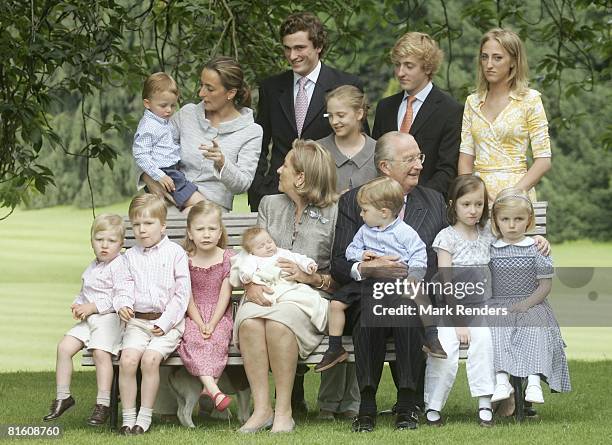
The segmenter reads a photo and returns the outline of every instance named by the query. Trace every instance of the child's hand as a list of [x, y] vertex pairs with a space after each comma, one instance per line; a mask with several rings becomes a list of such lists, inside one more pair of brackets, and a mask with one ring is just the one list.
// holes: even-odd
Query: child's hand
[[364, 252], [362, 257], [362, 261], [368, 261], [373, 260], [379, 257], [377, 254], [372, 251], [367, 250], [367, 251]]
[[202, 335], [204, 339], [208, 339], [211, 337], [212, 333], [211, 329], [210, 331], [210, 325], [207, 323], [205, 323], [199, 326], [200, 333], [202, 334]]
[[311, 274], [317, 271], [317, 267], [318, 269], [317, 264], [313, 263], [307, 267], [308, 272]]
[[87, 319], [91, 315], [97, 312], [97, 306], [93, 303], [89, 303], [85, 304], [73, 304], [71, 307], [73, 314], [74, 318], [82, 321]]
[[471, 339], [470, 336], [470, 332], [468, 327], [455, 327], [457, 338], [461, 344], [469, 345]]
[[134, 313], [132, 309], [126, 306], [127, 307], [122, 307], [118, 312], [118, 314], [122, 321], [126, 322], [127, 323], [130, 319], [134, 317]]
[[170, 176], [166, 175], [161, 178], [158, 182], [162, 185], [167, 192], [171, 193], [175, 191], [175, 186], [174, 182]]
[[165, 335], [164, 331], [158, 326], [157, 325], [153, 325], [155, 326], [151, 329], [151, 333], [155, 336], [161, 336]]
[[524, 313], [528, 311], [531, 306], [525, 301], [521, 301], [521, 302], [513, 304], [509, 309], [509, 312], [514, 313]]

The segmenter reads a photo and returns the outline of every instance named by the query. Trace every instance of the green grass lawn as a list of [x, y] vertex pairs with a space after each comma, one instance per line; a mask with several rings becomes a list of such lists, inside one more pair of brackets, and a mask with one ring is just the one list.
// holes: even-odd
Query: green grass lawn
[[[609, 380], [612, 369], [610, 362], [570, 361], [570, 369], [574, 391], [567, 394], [545, 394], [546, 403], [538, 408], [539, 419], [516, 424], [513, 419], [501, 419], [493, 429], [479, 428], [476, 423], [476, 400], [470, 398], [463, 365], [459, 371], [458, 378], [445, 409], [447, 424], [441, 428], [433, 428], [421, 425], [417, 431], [394, 432], [392, 418], [379, 418], [376, 430], [371, 434], [355, 434], [350, 432], [350, 422], [344, 421], [327, 422], [315, 420], [316, 414], [312, 408], [308, 416], [297, 417], [296, 434], [275, 436], [268, 433], [260, 433], [247, 438], [234, 432], [238, 426], [235, 422], [204, 420], [196, 420], [197, 430], [188, 430], [172, 422], [164, 423], [156, 419], [152, 431], [143, 437], [119, 438], [107, 429], [91, 429], [83, 423], [90, 413], [95, 396], [94, 374], [90, 372], [77, 372], [75, 376], [72, 391], [78, 403], [58, 421], [65, 433], [60, 443], [73, 444], [92, 443], [111, 444], [117, 441], [133, 443], [251, 443], [300, 443], [313, 444], [364, 443], [389, 444], [399, 442], [426, 444], [466, 443], [491, 444], [522, 443], [549, 443], [562, 444], [579, 443], [598, 444], [609, 443], [609, 420], [612, 415], [611, 394]], [[0, 393], [2, 400], [0, 407], [0, 423], [41, 424], [40, 419], [46, 412], [49, 403], [54, 396], [54, 377], [51, 372], [3, 373], [0, 382]], [[378, 395], [378, 408], [389, 407], [394, 401], [394, 391], [390, 373], [386, 369]], [[314, 408], [319, 377], [309, 372], [306, 376], [306, 395], [309, 405]]]
[[[80, 289], [80, 275], [93, 257], [88, 239], [92, 212], [66, 207], [30, 211], [18, 210], [0, 224], [0, 339], [0, 423], [39, 423], [54, 395], [54, 369], [56, 344], [73, 323], [68, 306]], [[542, 420], [518, 426], [509, 420], [490, 431], [477, 428], [474, 421], [475, 407], [469, 396], [463, 371], [451, 396], [446, 410], [451, 418], [449, 424], [442, 429], [421, 428], [419, 432], [391, 432], [389, 420], [384, 419], [374, 435], [359, 436], [348, 434], [349, 424], [341, 422], [325, 425], [309, 417], [298, 419], [299, 434], [275, 439], [266, 434], [250, 438], [248, 442], [319, 443], [340, 442], [362, 442], [387, 443], [397, 440], [416, 440], [420, 443], [448, 443], [462, 441], [481, 443], [532, 442], [536, 434], [539, 442], [567, 443], [586, 440], [590, 443], [607, 443], [607, 426], [612, 413], [609, 379], [612, 371], [612, 328], [564, 327], [563, 331], [569, 357], [574, 391], [566, 395], [546, 395], [547, 402], [540, 410]], [[83, 425], [95, 396], [95, 377], [89, 370], [76, 372], [73, 391], [78, 401], [76, 409], [61, 420], [66, 430], [62, 443], [112, 443], [116, 439], [104, 430], [92, 431]], [[156, 426], [155, 432], [143, 438], [131, 438], [129, 442], [142, 443], [152, 441], [215, 443], [241, 440], [237, 435], [218, 434], [235, 429], [237, 425], [220, 422], [205, 422], [196, 433], [172, 424]], [[552, 246], [556, 266], [612, 266], [612, 243], [595, 243], [581, 241]], [[385, 373], [379, 394], [379, 406], [389, 407], [395, 398], [391, 379]], [[319, 377], [309, 372], [306, 386], [308, 401], [314, 408]], [[98, 210], [126, 214], [128, 202]], [[249, 211], [243, 196], [236, 201], [236, 211]]]

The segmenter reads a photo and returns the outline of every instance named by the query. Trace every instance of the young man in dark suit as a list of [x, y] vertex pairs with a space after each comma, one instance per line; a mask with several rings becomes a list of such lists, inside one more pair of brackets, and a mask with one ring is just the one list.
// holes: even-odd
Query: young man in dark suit
[[450, 183], [456, 176], [462, 124], [462, 106], [449, 95], [443, 92], [432, 83], [432, 79], [442, 61], [443, 54], [434, 40], [427, 34], [416, 32], [409, 32], [400, 37], [391, 51], [391, 59], [394, 65], [394, 73], [403, 91], [379, 101], [376, 110], [372, 136], [376, 140], [387, 132], [396, 131], [406, 132], [413, 135], [426, 159], [420, 177], [419, 184], [432, 188], [446, 195]]
[[[436, 327], [426, 328], [424, 339], [422, 327], [365, 327], [357, 320], [354, 324], [353, 335], [358, 382], [361, 395], [360, 412], [353, 424], [353, 432], [368, 432], [374, 430], [376, 415], [376, 394], [383, 369], [387, 336], [394, 336], [396, 351], [394, 379], [397, 390], [396, 419], [396, 429], [413, 429], [417, 427], [416, 405], [422, 400], [422, 374], [424, 365], [423, 346], [432, 351], [444, 353], [438, 340]], [[384, 135], [377, 141], [374, 161], [379, 174], [391, 177], [402, 185], [406, 198], [403, 220], [416, 231], [427, 247], [427, 276], [431, 276], [437, 269], [437, 257], [431, 245], [437, 233], [448, 225], [444, 198], [440, 193], [432, 189], [418, 185], [420, 175], [427, 161], [422, 161], [419, 146], [411, 135], [394, 131]], [[343, 194], [339, 200], [331, 269], [332, 278], [343, 287], [338, 292], [356, 289], [351, 284], [353, 280], [358, 281], [370, 278], [381, 279], [405, 278], [408, 273], [406, 266], [390, 257], [381, 257], [367, 262], [350, 262], [345, 257], [346, 249], [363, 223], [357, 199], [358, 187]], [[358, 318], [360, 310], [360, 301], [349, 308], [353, 314], [347, 313], [347, 320]]]
[[260, 199], [265, 195], [278, 193], [278, 177], [277, 170], [283, 163], [286, 155], [296, 138], [319, 140], [332, 132], [328, 119], [324, 117], [325, 107], [325, 94], [341, 85], [354, 85], [363, 90], [363, 84], [356, 76], [339, 71], [321, 62], [327, 43], [327, 33], [317, 16], [308, 12], [300, 12], [289, 16], [280, 27], [280, 35], [284, 50], [284, 55], [291, 66], [290, 70], [263, 80], [260, 85], [256, 122], [263, 127], [262, 148], [257, 170], [248, 194], [249, 202], [252, 211], [257, 211]]

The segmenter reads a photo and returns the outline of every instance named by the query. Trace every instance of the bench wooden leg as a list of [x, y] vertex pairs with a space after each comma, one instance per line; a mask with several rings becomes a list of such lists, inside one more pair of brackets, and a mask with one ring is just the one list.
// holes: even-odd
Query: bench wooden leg
[[113, 365], [113, 377], [111, 389], [111, 394], [110, 405], [111, 409], [110, 416], [110, 425], [111, 429], [117, 429], [118, 419], [118, 413], [119, 391], [119, 365]]
[[522, 422], [525, 417], [525, 412], [523, 384], [524, 379], [520, 377], [512, 376], [511, 379], [511, 383], [514, 389], [515, 407], [515, 420], [518, 422]]

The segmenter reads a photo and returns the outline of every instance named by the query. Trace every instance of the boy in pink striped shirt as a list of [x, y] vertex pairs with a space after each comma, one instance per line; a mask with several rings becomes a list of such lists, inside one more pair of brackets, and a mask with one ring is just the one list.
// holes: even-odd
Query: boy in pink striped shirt
[[113, 373], [112, 356], [118, 354], [122, 331], [121, 322], [113, 307], [113, 300], [117, 295], [132, 295], [131, 281], [127, 275], [127, 267], [120, 252], [124, 237], [124, 228], [122, 219], [119, 215], [103, 214], [94, 219], [91, 229], [91, 244], [96, 257], [82, 275], [82, 288], [70, 308], [74, 319], [79, 321], [64, 336], [57, 348], [56, 377], [57, 393], [49, 412], [42, 420], [47, 421], [55, 420], [76, 403], [71, 395], [70, 388], [72, 372], [72, 357], [85, 346], [93, 352], [98, 389], [95, 407], [87, 422], [90, 426], [100, 426], [106, 422], [110, 412], [110, 396]]
[[[134, 284], [134, 291], [132, 295], [115, 299], [114, 304], [121, 319], [127, 323], [121, 347], [119, 382], [123, 411], [123, 424], [118, 433], [124, 435], [136, 435], [145, 433], [150, 428], [153, 409], [159, 385], [159, 366], [177, 347], [184, 331], [184, 317], [189, 300], [191, 288], [187, 256], [183, 248], [168, 239], [165, 235], [167, 210], [162, 199], [152, 194], [145, 194], [133, 198], [129, 208], [129, 214], [137, 244], [126, 252], [125, 256]], [[140, 363], [142, 375], [140, 412], [136, 413], [136, 396], [137, 392], [136, 373]]]

